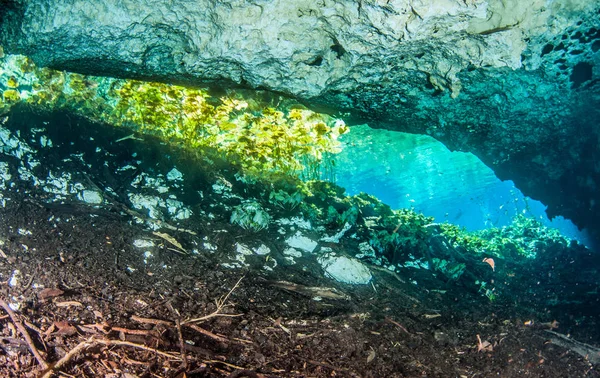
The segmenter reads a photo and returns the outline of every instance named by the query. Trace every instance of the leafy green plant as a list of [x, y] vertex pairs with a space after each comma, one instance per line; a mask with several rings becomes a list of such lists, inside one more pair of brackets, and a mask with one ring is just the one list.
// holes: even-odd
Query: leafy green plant
[[497, 298], [497, 296], [495, 292], [495, 288], [491, 287], [484, 281], [479, 281], [479, 280], [474, 283], [479, 286], [479, 293], [486, 297], [492, 302], [494, 302]]
[[457, 281], [462, 275], [465, 271], [466, 267], [466, 264], [462, 263], [453, 262], [443, 259], [436, 258], [432, 258], [433, 269], [440, 272], [446, 276], [449, 280]]
[[269, 198], [269, 202], [282, 209], [288, 211], [292, 211], [298, 207], [302, 202], [305, 197], [300, 191], [296, 191], [291, 194], [283, 190], [278, 190], [270, 193]]
[[461, 247], [470, 252], [490, 256], [502, 258], [515, 257], [535, 258], [538, 251], [555, 244], [565, 246], [569, 245], [569, 240], [564, 237], [556, 230], [543, 226], [538, 220], [522, 215], [517, 215], [509, 226], [498, 228], [492, 228], [474, 232], [469, 232], [457, 226], [445, 223], [441, 225], [441, 229], [453, 247]]
[[235, 207], [230, 219], [231, 224], [236, 224], [246, 230], [254, 232], [258, 232], [268, 227], [270, 221], [270, 217], [267, 212], [263, 209], [259, 203], [255, 202], [247, 202]]
[[341, 147], [337, 137], [349, 131], [344, 122], [297, 106], [288, 106], [280, 109], [273, 107], [271, 103], [262, 103], [255, 98], [247, 99], [232, 91], [220, 98], [213, 97], [204, 89], [190, 88], [162, 83], [89, 76], [38, 68], [27, 57], [19, 57], [13, 67], [21, 67], [20, 76], [32, 85], [21, 88], [16, 79], [9, 77], [2, 98], [1, 107], [23, 101], [47, 109], [67, 108], [93, 120], [131, 128], [141, 133], [157, 136], [169, 143], [180, 145], [194, 151], [213, 151], [225, 157], [249, 177], [272, 179], [282, 174], [311, 179], [319, 178], [324, 157], [339, 152]]

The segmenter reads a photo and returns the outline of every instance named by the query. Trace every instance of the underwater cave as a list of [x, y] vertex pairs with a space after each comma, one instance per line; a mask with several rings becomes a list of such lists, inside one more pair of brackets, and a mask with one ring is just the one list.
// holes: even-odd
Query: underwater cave
[[600, 137], [599, 4], [585, 0], [521, 3], [498, 0], [408, 2], [283, 0], [264, 2], [106, 0], [101, 2], [42, 0], [0, 0], [0, 376], [54, 377], [476, 377], [481, 376], [600, 377]]

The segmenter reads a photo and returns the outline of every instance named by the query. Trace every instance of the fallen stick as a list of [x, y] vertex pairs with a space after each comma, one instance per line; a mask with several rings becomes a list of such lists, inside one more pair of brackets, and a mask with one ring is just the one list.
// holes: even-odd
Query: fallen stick
[[409, 335], [411, 335], [411, 334], [404, 326], [399, 323], [395, 321], [390, 318], [386, 317], [385, 320], [386, 321], [398, 327], [402, 330]]
[[204, 335], [212, 338], [218, 341], [225, 343], [229, 342], [229, 339], [226, 338], [213, 333], [198, 326], [193, 324], [184, 324], [184, 326], [188, 327]]
[[176, 321], [176, 326], [179, 340], [180, 352], [181, 357], [183, 361], [183, 367], [187, 372], [188, 368], [187, 357], [185, 351], [185, 344], [182, 333], [181, 328], [180, 320], [178, 318]]
[[134, 315], [132, 315], [130, 320], [133, 320], [137, 322], [149, 324], [160, 325], [172, 326], [174, 324], [170, 321], [160, 320], [159, 319], [145, 318]]
[[107, 340], [91, 338], [80, 343], [71, 350], [58, 361], [49, 368], [47, 367], [45, 373], [39, 377], [42, 378], [50, 378], [56, 371], [76, 357], [82, 350], [100, 345], [113, 346], [127, 346], [152, 352], [171, 359], [179, 359], [178, 356], [168, 353], [143, 345], [125, 341], [117, 340]]
[[96, 345], [96, 343], [91, 341], [91, 339], [89, 339], [80, 343], [72, 349], [43, 374], [40, 378], [50, 378], [54, 373], [78, 354], [84, 349], [88, 347]]
[[185, 321], [181, 322], [181, 325], [185, 325], [191, 323], [196, 323], [205, 321], [214, 317], [238, 317], [244, 314], [224, 314], [220, 312], [226, 305], [227, 300], [234, 290], [238, 287], [244, 276], [242, 276], [225, 296], [216, 301], [216, 310], [212, 313], [199, 318], [190, 319]]
[[[179, 326], [184, 326], [192, 329], [204, 335], [212, 338], [218, 341], [226, 343], [229, 342], [229, 339], [215, 334], [198, 326], [194, 324], [185, 323], [179, 322]], [[176, 325], [172, 322], [163, 320], [148, 318], [144, 318], [134, 315], [132, 315], [130, 319], [142, 323], [158, 325], [172, 326]], [[117, 330], [114, 327], [113, 330]]]
[[38, 350], [35, 346], [28, 333], [24, 327], [21, 323], [17, 318], [15, 314], [9, 306], [4, 300], [0, 298], [0, 305], [8, 314], [14, 324], [25, 339], [27, 343], [30, 350], [38, 362], [42, 369], [47, 369], [48, 365], [43, 358]]
[[595, 347], [591, 345], [580, 342], [576, 340], [570, 338], [563, 334], [554, 331], [546, 330], [545, 332], [555, 336], [551, 338], [552, 343], [573, 351], [583, 357], [587, 360], [593, 364], [600, 364], [600, 348]]

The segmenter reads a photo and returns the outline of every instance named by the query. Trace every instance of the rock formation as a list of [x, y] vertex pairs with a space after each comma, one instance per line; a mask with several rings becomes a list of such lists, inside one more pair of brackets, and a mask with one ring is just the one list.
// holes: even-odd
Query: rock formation
[[39, 65], [91, 74], [150, 79], [196, 85], [215, 84], [267, 89], [295, 97], [314, 109], [340, 113], [349, 121], [367, 121], [372, 126], [432, 135], [452, 149], [474, 152], [503, 179], [512, 179], [524, 193], [547, 204], [549, 216], [562, 215], [600, 234], [600, 130], [600, 2], [587, 0], [357, 0], [261, 0], [239, 1], [205, 0], [183, 1], [151, 0], [17, 0], [4, 2], [0, 17], [0, 43], [6, 52], [28, 55]]

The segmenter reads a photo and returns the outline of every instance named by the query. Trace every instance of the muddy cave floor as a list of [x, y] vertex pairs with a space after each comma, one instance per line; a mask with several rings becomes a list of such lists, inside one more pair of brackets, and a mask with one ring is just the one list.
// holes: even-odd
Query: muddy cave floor
[[[87, 214], [69, 215], [68, 220], [54, 227], [48, 220], [52, 212], [24, 200], [20, 206], [3, 211], [0, 226], [4, 235], [10, 235], [2, 248], [4, 254], [0, 262], [1, 277], [11, 277], [17, 269], [22, 277], [14, 287], [3, 281], [0, 293], [8, 302], [21, 297], [18, 321], [24, 324], [45, 361], [57, 362], [82, 342], [90, 347], [81, 350], [59, 369], [67, 376], [182, 376], [251, 377], [262, 376], [323, 377], [327, 376], [386, 377], [484, 377], [493, 376], [594, 377], [600, 375], [585, 358], [551, 343], [544, 330], [525, 327], [522, 319], [511, 318], [506, 309], [461, 297], [458, 291], [444, 297], [412, 289], [384, 273], [375, 274], [375, 287], [337, 286], [352, 297], [349, 301], [318, 301], [269, 285], [270, 280], [286, 280], [310, 286], [321, 286], [325, 283], [299, 269], [267, 278], [250, 270], [243, 271], [220, 268], [218, 261], [204, 256], [184, 256], [160, 247], [156, 259], [144, 269], [139, 253], [131, 248], [131, 240], [145, 231], [118, 219], [92, 218]], [[38, 363], [7, 315], [0, 319], [0, 376], [36, 376]], [[15, 230], [26, 226], [32, 234], [22, 238]], [[184, 321], [206, 316], [207, 320], [189, 323]], [[27, 255], [22, 252], [25, 241], [28, 248]], [[480, 349], [477, 334], [485, 347]], [[140, 268], [131, 273], [131, 266]]]
[[[45, 361], [56, 362], [80, 343], [86, 342], [91, 346], [80, 351], [60, 370], [75, 376], [228, 376], [288, 376], [437, 377], [536, 376], [551, 377], [600, 376], [585, 358], [551, 343], [543, 330], [524, 327], [522, 320], [507, 317], [506, 310], [456, 296], [449, 301], [441, 296], [412, 292], [383, 273], [376, 275], [376, 294], [371, 286], [340, 288], [352, 297], [349, 301], [317, 301], [272, 286], [261, 274], [220, 268], [217, 261], [201, 256], [183, 256], [162, 248], [153, 264], [133, 272], [128, 267], [141, 265], [139, 253], [130, 248], [131, 240], [144, 231], [117, 219], [90, 218], [87, 214], [70, 215], [69, 221], [54, 227], [48, 222], [51, 212], [28, 202], [2, 213], [1, 227], [4, 234], [14, 234], [17, 228], [27, 226], [32, 233], [26, 237], [28, 253], [22, 254], [24, 238], [13, 236], [6, 242], [0, 268], [3, 277], [11, 277], [16, 269], [21, 273], [20, 283], [12, 287], [2, 282], [2, 298], [22, 298], [19, 319], [27, 328]], [[1, 321], [0, 375], [5, 376], [35, 376], [37, 363], [6, 315]], [[318, 286], [324, 284], [301, 270], [270, 278]], [[492, 345], [479, 350], [477, 336]], [[434, 314], [432, 305], [443, 316], [430, 319], [423, 314]], [[205, 321], [185, 323], [189, 319], [201, 318], [215, 313]], [[184, 342], [182, 351], [179, 332]]]
[[[528, 309], [494, 301], [449, 284], [445, 293], [429, 290], [440, 287], [428, 270], [416, 271], [417, 286], [372, 266], [373, 285], [345, 285], [323, 277], [322, 272], [299, 263], [270, 271], [264, 269], [264, 255], [251, 261], [247, 267], [238, 270], [224, 267], [224, 255], [232, 253], [236, 242], [264, 242], [276, 249], [277, 232], [267, 230], [257, 233], [219, 233], [224, 229], [232, 229], [226, 218], [196, 226], [200, 237], [209, 234], [220, 252], [184, 254], [140, 224], [133, 222], [131, 214], [71, 201], [55, 204], [45, 201], [49, 194], [17, 179], [6, 193], [7, 205], [0, 210], [0, 297], [4, 308], [0, 312], [0, 377], [76, 376], [81, 377], [371, 377], [600, 377], [596, 356], [584, 355], [590, 345], [562, 343], [541, 321], [530, 327], [523, 324], [537, 315]], [[155, 240], [151, 260], [131, 244], [141, 237]], [[171, 232], [184, 247], [192, 245], [195, 235]], [[567, 330], [553, 330], [580, 336], [598, 331], [572, 326]], [[322, 301], [305, 294], [311, 288], [324, 288]], [[8, 315], [8, 304], [18, 309]], [[538, 313], [536, 320], [547, 318], [546, 314]], [[102, 143], [97, 133], [91, 140]]]

